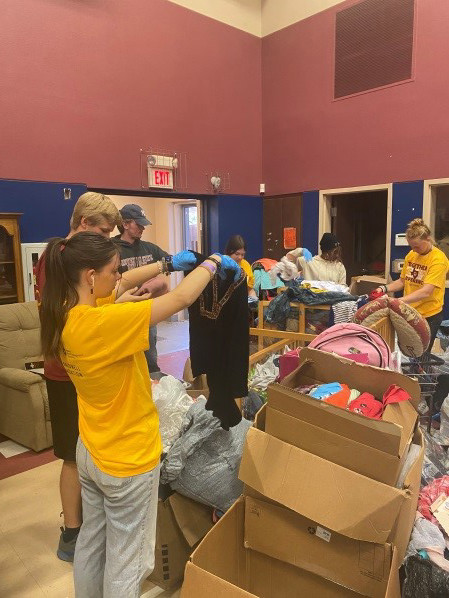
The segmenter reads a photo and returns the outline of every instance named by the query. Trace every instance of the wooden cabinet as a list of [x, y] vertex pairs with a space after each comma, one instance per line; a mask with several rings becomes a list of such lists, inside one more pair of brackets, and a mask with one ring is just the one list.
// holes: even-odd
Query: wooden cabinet
[[21, 252], [19, 221], [21, 214], [17, 213], [0, 213], [0, 304], [6, 304], [20, 302], [24, 302], [24, 295]]

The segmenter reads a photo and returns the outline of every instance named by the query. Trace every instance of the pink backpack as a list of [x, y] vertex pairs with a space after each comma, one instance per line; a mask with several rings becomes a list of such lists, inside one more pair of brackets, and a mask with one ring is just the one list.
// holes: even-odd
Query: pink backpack
[[334, 353], [340, 356], [350, 358], [354, 357], [356, 361], [362, 361], [362, 356], [368, 356], [363, 360], [370, 365], [383, 368], [390, 367], [391, 355], [390, 349], [386, 342], [377, 332], [353, 323], [344, 323], [332, 326], [317, 336], [308, 346], [312, 348]]

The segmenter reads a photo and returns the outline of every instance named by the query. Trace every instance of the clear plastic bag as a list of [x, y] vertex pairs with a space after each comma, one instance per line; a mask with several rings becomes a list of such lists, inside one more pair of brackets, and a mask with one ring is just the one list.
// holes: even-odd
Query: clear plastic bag
[[163, 446], [163, 451], [167, 452], [175, 440], [179, 437], [183, 419], [188, 410], [193, 403], [193, 399], [186, 393], [186, 387], [183, 383], [172, 376], [168, 375], [161, 378], [158, 384], [153, 385], [152, 390], [153, 401], [158, 409], [160, 430]]
[[447, 453], [435, 440], [427, 431], [422, 431], [425, 439], [425, 450], [423, 467], [422, 472], [422, 485], [425, 486], [431, 484], [436, 479], [445, 476], [447, 472]]

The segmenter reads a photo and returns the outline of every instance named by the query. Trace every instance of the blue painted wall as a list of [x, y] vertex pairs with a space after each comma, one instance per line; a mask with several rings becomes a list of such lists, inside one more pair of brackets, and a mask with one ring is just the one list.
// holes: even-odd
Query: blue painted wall
[[318, 252], [318, 245], [319, 241], [318, 237], [319, 223], [319, 191], [310, 191], [302, 193], [302, 246], [308, 248], [315, 256]]
[[[409, 222], [415, 218], [422, 218], [423, 190], [423, 181], [411, 181], [413, 182], [393, 183], [392, 211], [391, 251], [391, 261], [404, 258], [410, 249], [408, 246], [395, 246], [395, 235], [399, 233], [404, 233]], [[399, 278], [396, 273], [393, 278]]]
[[[68, 233], [70, 217], [78, 197], [88, 189], [84, 184], [37, 182], [0, 179], [0, 212], [19, 212], [24, 213], [19, 220], [21, 237], [21, 242], [41, 242], [51, 237], [58, 236], [64, 236]], [[71, 200], [64, 200], [62, 190], [68, 186], [71, 190]]]
[[222, 253], [230, 236], [237, 234], [242, 235], [247, 244], [247, 254], [246, 258], [250, 263], [262, 257], [263, 202], [261, 196], [248, 196], [220, 195], [207, 200], [208, 212], [209, 252], [217, 251]]

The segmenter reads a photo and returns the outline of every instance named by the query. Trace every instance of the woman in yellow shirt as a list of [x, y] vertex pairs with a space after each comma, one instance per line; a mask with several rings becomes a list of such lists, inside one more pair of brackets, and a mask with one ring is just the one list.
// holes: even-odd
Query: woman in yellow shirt
[[75, 594], [77, 598], [117, 597], [138, 598], [141, 582], [153, 569], [161, 444], [157, 411], [151, 398], [151, 384], [144, 352], [149, 347], [149, 324], [154, 325], [193, 303], [220, 267], [233, 270], [238, 277], [242, 272], [231, 258], [217, 254], [207, 259], [184, 279], [175, 290], [161, 297], [149, 300], [149, 293], [138, 297], [133, 294], [141, 284], [163, 272], [192, 269], [197, 260], [191, 252], [182, 252], [166, 262], [158, 262], [126, 272], [120, 280], [120, 257], [115, 243], [95, 233], [81, 232], [68, 239], [54, 239], [48, 244], [46, 252], [46, 278], [41, 307], [41, 337], [44, 356], [60, 358], [76, 389], [79, 408], [79, 436], [76, 456], [82, 491], [83, 522], [76, 545], [74, 565]]
[[254, 289], [254, 283], [255, 281], [253, 272], [250, 263], [244, 259], [246, 254], [246, 244], [242, 236], [238, 235], [233, 235], [227, 242], [225, 250], [225, 254], [233, 259], [244, 271], [247, 276], [248, 294], [251, 297], [257, 298], [257, 295]]
[[445, 254], [436, 247], [429, 228], [422, 219], [417, 218], [409, 223], [406, 232], [406, 237], [411, 250], [406, 256], [403, 268], [399, 279], [387, 285], [383, 285], [378, 289], [387, 292], [405, 291], [401, 300], [415, 308], [428, 322], [431, 334], [427, 352], [430, 353], [439, 327], [442, 321], [446, 278], [449, 263]]

